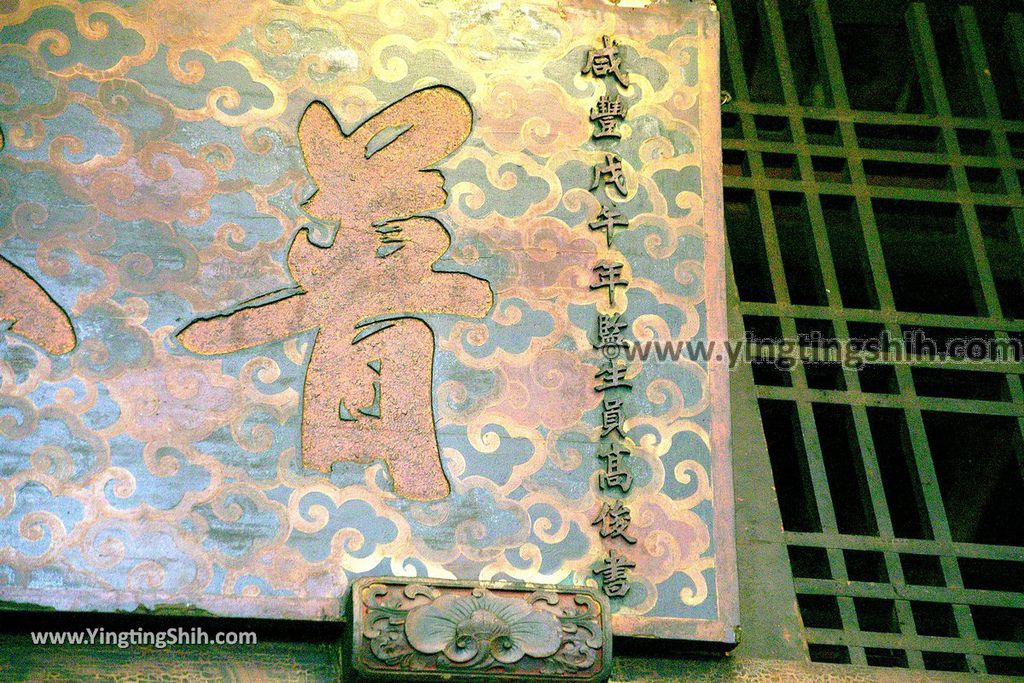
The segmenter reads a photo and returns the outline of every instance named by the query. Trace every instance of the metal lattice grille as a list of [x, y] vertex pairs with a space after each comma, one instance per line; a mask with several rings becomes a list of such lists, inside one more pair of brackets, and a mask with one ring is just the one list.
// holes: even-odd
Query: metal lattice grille
[[[1019, 3], [986, 2], [957, 8], [956, 3], [734, 0], [719, 2], [723, 23], [723, 86], [733, 98], [723, 109], [726, 220], [732, 261], [746, 332], [757, 339], [848, 339], [864, 345], [917, 332], [940, 343], [953, 338], [989, 339], [1010, 345], [1024, 339], [1024, 21]], [[853, 368], [840, 363], [797, 363], [789, 370], [755, 362], [753, 372], [805, 638], [811, 661], [1024, 675], [1024, 367], [1018, 358], [979, 368], [965, 357]]]

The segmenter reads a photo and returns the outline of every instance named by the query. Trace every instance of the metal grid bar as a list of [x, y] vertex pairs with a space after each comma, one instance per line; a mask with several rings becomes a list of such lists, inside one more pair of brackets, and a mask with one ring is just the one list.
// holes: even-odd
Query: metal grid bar
[[[803, 401], [796, 403], [814, 495], [822, 528], [825, 533], [838, 533], [838, 529], [821, 444], [811, 403]], [[785, 33], [777, 0], [762, 0], [758, 7], [760, 20], [765, 29], [778, 70], [784, 102], [788, 105], [797, 105], [799, 101], [793, 79], [793, 74], [784, 37]], [[830, 306], [837, 306], [838, 287], [830, 256], [826, 259], [823, 253], [828, 251], [828, 241], [824, 237], [824, 223], [811, 220], [818, 266], [823, 275]], [[857, 618], [853, 599], [846, 596], [836, 596], [843, 630], [856, 630]], [[846, 580], [846, 569], [841, 552], [830, 548], [827, 553], [831, 574], [839, 580]], [[801, 117], [790, 117], [789, 124], [794, 143], [798, 148], [807, 142]], [[798, 361], [792, 373], [794, 389], [799, 392], [809, 391], [804, 365]], [[797, 337], [796, 320], [784, 317], [780, 322], [784, 337], [791, 340]], [[797, 157], [801, 175], [806, 178], [812, 171], [810, 155], [801, 154]], [[781, 254], [778, 233], [765, 231], [765, 242], [771, 244], [770, 250]], [[866, 664], [862, 650], [851, 650], [851, 664]], [[776, 291], [776, 301], [789, 302], [788, 290]], [[762, 188], [757, 191], [759, 206], [763, 197], [770, 202], [770, 194]], [[774, 217], [769, 210], [769, 218], [774, 226]], [[807, 199], [818, 196], [807, 193]]]
[[950, 115], [880, 112], [857, 110], [844, 111], [839, 109], [816, 106], [812, 107], [765, 102], [741, 101], [735, 98], [725, 109], [729, 112], [776, 116], [799, 116], [816, 119], [827, 119], [854, 123], [905, 126], [941, 126], [957, 128], [983, 128], [1002, 132], [1017, 133], [1024, 132], [1024, 121], [985, 117], [969, 117]]
[[978, 590], [942, 588], [908, 585], [897, 587], [890, 583], [853, 582], [846, 579], [835, 579], [829, 580], [796, 578], [794, 582], [796, 589], [803, 594], [842, 595], [857, 597], [901, 599], [940, 602], [951, 598], [966, 603], [989, 606], [1010, 607], [1019, 607], [1019, 600], [1012, 594]]
[[820, 533], [786, 531], [784, 537], [789, 545], [811, 546], [825, 548], [831, 547], [854, 550], [862, 550], [883, 552], [888, 551], [920, 555], [931, 555], [938, 556], [947, 555], [963, 558], [1002, 560], [1019, 560], [1021, 556], [1020, 548], [1009, 546], [998, 546], [959, 542], [927, 540], [905, 538], [883, 539], [878, 537], [844, 534], [828, 535]]
[[[965, 60], [971, 65], [970, 72], [974, 74], [976, 86], [986, 115], [999, 116], [1001, 112], [997, 94], [990, 76], [991, 70], [975, 12], [971, 6], [960, 7], [957, 16], [959, 33]], [[987, 310], [998, 316], [1002, 313], [992, 274], [991, 263], [985, 258], [977, 262], [987, 277], [982, 284], [987, 287], [991, 280], [991, 295], [986, 288], [986, 300], [990, 297], [994, 299]], [[1020, 376], [1008, 378], [1008, 386], [1011, 399], [1016, 407], [1024, 411], [1024, 389]], [[1022, 196], [1018, 175], [1007, 166], [1001, 169], [1002, 181], [1011, 195]], [[997, 155], [1007, 158], [1013, 157], [1011, 147], [1006, 134], [995, 134], [992, 139]], [[975, 206], [971, 203], [969, 213], [978, 231], [977, 239], [983, 255], [986, 247], [980, 233]], [[1019, 433], [1024, 439], [1024, 412], [1019, 412], [1018, 424]], [[996, 339], [1008, 340], [1009, 336], [1002, 330], [997, 330]], [[1018, 465], [1024, 473], [1024, 453], [1018, 453]], [[1024, 212], [1018, 211], [1015, 222], [1019, 225]], [[1016, 236], [1022, 237], [1019, 229]], [[1019, 243], [1024, 248], [1024, 240]], [[972, 232], [972, 244], [975, 238]]]
[[[799, 59], [814, 59], [829, 106], [801, 107], [787, 37], [793, 16], [783, 17], [778, 0], [757, 0], [755, 11], [740, 19], [737, 14], [750, 6], [721, 2], [725, 50], [736, 100], [725, 111], [739, 123], [723, 141], [725, 152], [743, 160], [741, 173], [725, 177], [726, 190], [749, 191], [764, 242], [770, 301], [739, 301], [742, 315], [777, 321], [784, 338], [796, 338], [799, 321], [828, 324], [838, 338], [849, 339], [852, 324], [874, 325], [899, 340], [905, 327], [931, 327], [986, 333], [1004, 342], [1024, 331], [1024, 321], [1005, 317], [978, 207], [1003, 207], [1011, 217], [1012, 237], [1024, 255], [1024, 156], [1015, 150], [1024, 122], [1004, 119], [977, 17], [970, 7], [957, 9], [953, 18], [963, 67], [981, 105], [978, 117], [956, 116], [946, 89], [944, 71], [925, 4], [910, 2], [905, 20], [914, 68], [926, 109], [923, 114], [853, 110], [828, 0], [813, 0], [806, 9], [814, 55], [800, 54]], [[961, 542], [954, 540], [928, 437], [925, 414], [1002, 416], [1015, 419], [1024, 444], [1024, 363], [989, 364], [986, 371], [1005, 375], [1007, 395], [991, 400], [921, 396], [913, 372], [919, 367], [974, 372], [978, 367], [968, 361], [940, 363], [926, 356], [892, 368], [898, 394], [868, 393], [855, 369], [841, 367], [842, 386], [826, 389], [810, 386], [807, 366], [796, 360], [787, 386], [761, 384], [754, 389], [758, 400], [789, 402], [796, 410], [801, 448], [821, 526], [820, 533], [784, 531], [788, 545], [823, 549], [829, 578], [794, 578], [794, 595], [834, 597], [841, 628], [804, 628], [806, 642], [845, 648], [851, 663], [867, 663], [895, 650], [909, 669], [931, 668], [925, 653], [963, 655], [964, 670], [986, 672], [992, 657], [1024, 659], [1024, 644], [979, 639], [971, 606], [1017, 608], [1024, 599], [1022, 593], [965, 588], [958, 559], [1022, 560], [1022, 548]], [[939, 203], [958, 206], [958, 239], [975, 315], [961, 315], [900, 309], [875, 210], [878, 200]], [[895, 535], [873, 435], [870, 410], [893, 409], [904, 417], [912, 463], [932, 538], [899, 538]], [[832, 488], [815, 413], [814, 405], [848, 406], [852, 425], [847, 436], [865, 479], [864, 501], [878, 528], [873, 535], [839, 534]], [[866, 275], [875, 295], [876, 308], [846, 308], [822, 196], [849, 198], [863, 239]], [[815, 305], [793, 302], [785, 250], [771, 201], [782, 193], [802, 194], [811, 244], [802, 246], [824, 289], [824, 300]], [[747, 77], [738, 25], [743, 19], [761, 33], [760, 70], [779, 74], [778, 102], [763, 102]], [[867, 169], [880, 163], [911, 164], [946, 170], [945, 186], [886, 185]], [[934, 150], [884, 148], [863, 138], [868, 126], [908, 127], [935, 134]], [[956, 638], [918, 634], [912, 603], [939, 603], [949, 606], [956, 625]], [[908, 554], [934, 558], [940, 562], [943, 587], [909, 584], [900, 559]], [[858, 611], [864, 599], [892, 605], [896, 634], [864, 631]], [[848, 550], [882, 557], [887, 581], [878, 583], [850, 579]], [[1017, 79], [1024, 87], [1024, 17], [1011, 13], [1004, 26]], [[815, 162], [824, 156], [845, 161], [848, 175], [840, 181], [817, 176]], [[788, 134], [780, 140], [761, 137], [758, 124], [767, 117], [783, 121]], [[960, 134], [987, 130], [991, 145], [985, 150], [963, 148]], [[832, 141], [815, 140], [808, 132], [810, 124], [833, 126], [837, 134]], [[991, 177], [994, 171], [1002, 190], [974, 187], [971, 177]], [[792, 174], [768, 167], [766, 156], [792, 160]]]
[[[938, 314], [897, 312], [888, 311], [884, 313], [878, 310], [845, 308], [835, 313], [838, 319], [846, 321], [877, 323], [882, 324], [894, 318], [901, 324], [906, 325], [932, 327], [945, 327], [965, 330], [1024, 331], [1024, 320], [995, 319], [986, 317], [964, 316], [951, 317]], [[741, 312], [747, 315], [759, 315], [763, 316], [776, 315], [803, 318], [817, 318], [826, 317], [833, 311], [826, 307], [777, 303], [773, 304], [745, 301], [740, 303]], [[1002, 366], [1001, 372], [1020, 372], [1020, 367], [1015, 364], [1011, 366]], [[728, 178], [725, 183], [729, 187], [738, 187]]]

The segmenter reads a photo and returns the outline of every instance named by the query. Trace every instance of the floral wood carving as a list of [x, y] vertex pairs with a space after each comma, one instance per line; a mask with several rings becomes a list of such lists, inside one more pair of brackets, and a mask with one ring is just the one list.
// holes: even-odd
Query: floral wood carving
[[611, 661], [610, 615], [605, 599], [589, 589], [523, 584], [496, 584], [418, 579], [366, 578], [356, 582], [353, 589], [353, 664], [360, 674], [399, 680], [415, 680], [440, 674], [455, 679], [511, 680], [515, 679], [542, 680], [600, 681], [608, 677]]

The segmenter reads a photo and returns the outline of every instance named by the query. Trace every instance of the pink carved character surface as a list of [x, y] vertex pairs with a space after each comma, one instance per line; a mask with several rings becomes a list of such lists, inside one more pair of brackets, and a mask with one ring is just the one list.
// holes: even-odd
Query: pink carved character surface
[[307, 229], [298, 232], [288, 253], [288, 267], [297, 287], [285, 297], [257, 299], [230, 313], [192, 322], [179, 333], [179, 340], [191, 351], [204, 355], [228, 353], [316, 330], [303, 390], [302, 455], [304, 465], [327, 473], [336, 461], [370, 462], [379, 458], [386, 464], [398, 495], [419, 500], [441, 499], [451, 491], [441, 463], [434, 424], [432, 394], [433, 332], [420, 315], [438, 313], [483, 317], [493, 301], [489, 283], [464, 273], [438, 272], [432, 268], [451, 243], [446, 229], [438, 220], [418, 214], [443, 207], [446, 199], [441, 172], [425, 169], [451, 154], [469, 135], [473, 117], [467, 100], [454, 89], [437, 86], [415, 92], [373, 115], [347, 136], [324, 103], [313, 102], [302, 116], [298, 132], [302, 153], [318, 189], [303, 207], [312, 217], [338, 225], [333, 243], [327, 248], [311, 243]]

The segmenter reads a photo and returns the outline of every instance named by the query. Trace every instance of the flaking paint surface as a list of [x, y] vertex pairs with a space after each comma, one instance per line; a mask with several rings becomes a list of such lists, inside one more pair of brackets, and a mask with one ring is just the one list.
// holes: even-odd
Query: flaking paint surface
[[[599, 400], [592, 380], [602, 360], [590, 341], [602, 300], [588, 289], [594, 263], [613, 258], [602, 236], [586, 229], [600, 205], [589, 184], [605, 147], [591, 140], [590, 107], [611, 83], [580, 74], [587, 53], [607, 33], [621, 41], [631, 76], [620, 153], [628, 177], [627, 196], [615, 200], [632, 225], [615, 239], [631, 283], [625, 298], [631, 338], [700, 341], [725, 328], [717, 132], [717, 19], [701, 2], [621, 10], [603, 2], [495, 4], [374, 0], [299, 3], [142, 0], [135, 2], [0, 2], [0, 123], [7, 143], [0, 156], [0, 254], [41, 288], [74, 328], [74, 346], [7, 328], [0, 338], [0, 598], [70, 609], [133, 609], [140, 604], [181, 604], [223, 615], [335, 618], [352, 579], [375, 573], [594, 585], [593, 570], [610, 546], [596, 534]], [[731, 640], [735, 614], [728, 456], [728, 407], [721, 373], [704, 362], [635, 363], [627, 436], [634, 448], [633, 532], [638, 538], [630, 593], [614, 604], [617, 633]], [[440, 282], [431, 305], [365, 341], [382, 347], [326, 360], [340, 364], [309, 386], [318, 335], [339, 320], [326, 308], [261, 329], [265, 337], [217, 347], [188, 343], [195, 323], [242, 312], [252, 300], [308, 287], [290, 255], [298, 247], [323, 258], [353, 247], [349, 228], [377, 240], [369, 224], [401, 218], [405, 235], [422, 234], [423, 249], [403, 248], [390, 258], [425, 258], [431, 277], [463, 278], [472, 293], [448, 302]], [[392, 177], [354, 177], [350, 203], [315, 196], [331, 150], [303, 155], [300, 121], [318, 101], [347, 135], [387, 108], [435, 85], [458, 92], [473, 113], [469, 134], [436, 154], [440, 178], [410, 158], [393, 169], [445, 188], [446, 203], [375, 213], [364, 188]], [[310, 392], [358, 384], [350, 412], [372, 403], [373, 361], [384, 358], [413, 380], [381, 388], [382, 408], [405, 396], [420, 410], [412, 426], [431, 411], [438, 453], [400, 453], [413, 431], [358, 434], [365, 452], [317, 453], [303, 433], [320, 443], [327, 408], [309, 415]], [[462, 136], [459, 107], [424, 103], [417, 122], [441, 121]], [[327, 265], [339, 284], [362, 264], [354, 257]], [[418, 463], [409, 487], [404, 490], [394, 463]], [[388, 334], [401, 334], [409, 353], [395, 355]], [[401, 194], [403, 208], [430, 190]]]

